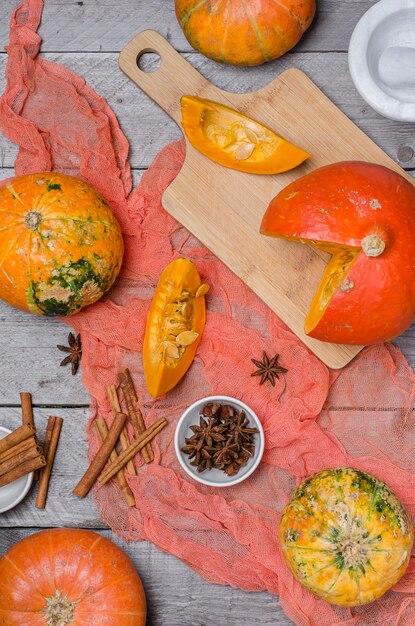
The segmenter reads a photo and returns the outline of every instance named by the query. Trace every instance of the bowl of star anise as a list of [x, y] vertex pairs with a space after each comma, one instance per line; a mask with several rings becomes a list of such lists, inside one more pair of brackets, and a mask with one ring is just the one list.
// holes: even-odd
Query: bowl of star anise
[[210, 486], [221, 487], [231, 486], [243, 481], [255, 471], [261, 460], [264, 449], [264, 434], [260, 420], [251, 408], [236, 398], [224, 396], [210, 396], [196, 401], [182, 415], [177, 425], [175, 435], [175, 452], [182, 467], [194, 480]]

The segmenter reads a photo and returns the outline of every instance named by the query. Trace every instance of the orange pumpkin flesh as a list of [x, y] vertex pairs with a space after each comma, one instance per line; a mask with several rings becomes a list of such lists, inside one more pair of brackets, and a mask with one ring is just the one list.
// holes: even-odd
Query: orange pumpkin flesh
[[[198, 295], [202, 284], [197, 268], [189, 259], [180, 258], [173, 261], [165, 268], [160, 277], [152, 302], [148, 317], [144, 341], [143, 354], [144, 371], [147, 389], [154, 398], [166, 393], [178, 384], [189, 368], [192, 363], [204, 329], [206, 318], [205, 300], [204, 295]], [[193, 342], [186, 346], [176, 346], [181, 333], [195, 333]]]
[[75, 624], [81, 626], [144, 626], [146, 619], [146, 602], [142, 584], [130, 560], [117, 546], [105, 538], [90, 531], [74, 529], [54, 529], [33, 534], [14, 545], [0, 560], [0, 623], [9, 626], [38, 626]]
[[314, 17], [316, 6], [315, 0], [221, 0], [176, 0], [175, 5], [177, 18], [188, 40], [192, 47], [218, 62], [244, 66], [258, 65], [280, 57], [297, 44], [304, 33], [309, 27]]
[[223, 166], [252, 174], [276, 174], [293, 169], [309, 158], [310, 154], [290, 143], [273, 131], [252, 119], [230, 108], [212, 101], [195, 97], [185, 96], [181, 98], [182, 120], [182, 125], [186, 135], [191, 144], [204, 155]]
[[363, 162], [343, 162], [318, 169], [288, 186], [271, 202], [261, 224], [261, 234], [304, 242], [332, 255], [306, 318], [305, 331], [310, 336], [323, 341], [347, 344], [366, 345], [390, 340], [403, 332], [415, 320], [415, 188], [398, 173], [381, 166]]
[[48, 172], [17, 177], [0, 188], [0, 298], [13, 306], [32, 313], [44, 315], [70, 315], [99, 299], [112, 285], [120, 270], [123, 256], [123, 241], [120, 227], [107, 203], [86, 183], [74, 177]]

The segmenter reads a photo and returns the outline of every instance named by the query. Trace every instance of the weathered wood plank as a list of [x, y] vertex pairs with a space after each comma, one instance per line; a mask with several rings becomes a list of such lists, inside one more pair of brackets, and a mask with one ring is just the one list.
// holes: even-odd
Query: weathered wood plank
[[[178, 560], [161, 552], [154, 546], [145, 542], [139, 543], [126, 543], [111, 532], [106, 530], [98, 533], [113, 541], [123, 549], [132, 560], [143, 581], [148, 604], [148, 613], [147, 626], [288, 626], [293, 623], [286, 617], [278, 603], [277, 597], [264, 593], [247, 593], [228, 587], [209, 584]], [[0, 529], [0, 555], [10, 548], [14, 543], [35, 532], [35, 528], [25, 529]]]
[[0, 381], [0, 404], [13, 405], [19, 404], [19, 392], [25, 389], [32, 393], [37, 404], [58, 405], [89, 404], [89, 396], [82, 385], [80, 372], [76, 377], [71, 375], [70, 366], [61, 367], [60, 363], [64, 355], [55, 347], [59, 344], [65, 344], [70, 329], [64, 324], [55, 319], [34, 316], [14, 310], [1, 301], [0, 306], [0, 322], [1, 326], [0, 343], [2, 354], [2, 361]]
[[[392, 157], [396, 160], [399, 147], [403, 145], [415, 146], [413, 125], [390, 121], [383, 118], [366, 105], [353, 86], [348, 70], [346, 53], [314, 54], [310, 52], [285, 56], [276, 66], [265, 66], [259, 70], [255, 68], [238, 69], [220, 66], [198, 54], [185, 54], [186, 58], [205, 76], [220, 87], [232, 91], [245, 92], [257, 89], [271, 81], [277, 73], [294, 66], [304, 70], [328, 96], [365, 132]], [[94, 54], [89, 53], [51, 54], [45, 56], [72, 69], [85, 78], [89, 85], [106, 99], [115, 112], [131, 144], [130, 163], [135, 168], [147, 168], [162, 146], [182, 135], [174, 122], [119, 71], [117, 54], [110, 53]], [[4, 167], [13, 167], [16, 154], [16, 147], [0, 135], [0, 164]], [[4, 72], [6, 59], [3, 55], [0, 59], [0, 92], [5, 86]], [[327, 131], [322, 120], [323, 133]], [[301, 136], [297, 141], [301, 145]]]
[[[46, 0], [40, 32], [44, 40], [43, 51], [118, 51], [139, 31], [150, 28], [158, 30], [180, 51], [190, 51], [191, 49], [179, 26], [174, 13], [174, 1], [158, 0], [120, 0], [116, 3], [105, 0]], [[296, 50], [307, 51], [347, 50], [351, 34], [359, 18], [377, 0], [317, 0], [317, 16], [313, 25], [303, 38]], [[3, 17], [0, 26], [0, 43], [5, 44], [8, 38], [8, 17], [17, 4], [17, 0], [2, 0]]]

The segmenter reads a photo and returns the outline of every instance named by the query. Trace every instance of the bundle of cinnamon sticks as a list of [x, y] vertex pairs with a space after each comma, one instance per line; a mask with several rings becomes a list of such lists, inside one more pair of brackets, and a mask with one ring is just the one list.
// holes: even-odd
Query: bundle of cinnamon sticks
[[[150, 463], [155, 459], [151, 444], [152, 439], [167, 425], [167, 420], [161, 418], [147, 429], [145, 424], [130, 371], [126, 369], [120, 376], [120, 386], [124, 399], [126, 411], [122, 413], [116, 386], [112, 385], [107, 388], [107, 394], [114, 418], [113, 422], [109, 431], [105, 421], [99, 417], [95, 419], [94, 423], [101, 445], [96, 455], [82, 478], [72, 492], [79, 497], [85, 497], [97, 480], [102, 484], [106, 484], [112, 477], [116, 477], [128, 506], [135, 506], [135, 499], [126, 479], [125, 470], [131, 475], [136, 475], [134, 460], [135, 456], [140, 453], [144, 463]], [[131, 426], [134, 434], [131, 442], [127, 428], [128, 422]], [[119, 454], [116, 448], [119, 441], [121, 450]]]
[[36, 439], [36, 430], [33, 413], [31, 394], [23, 391], [20, 395], [22, 406], [22, 425], [4, 438], [0, 440], [0, 488], [32, 472], [39, 472], [35, 476], [39, 481], [39, 487], [36, 502], [36, 507], [41, 508], [45, 507], [50, 477], [53, 465], [61, 428], [63, 422], [62, 418], [53, 416], [49, 418], [43, 449]]

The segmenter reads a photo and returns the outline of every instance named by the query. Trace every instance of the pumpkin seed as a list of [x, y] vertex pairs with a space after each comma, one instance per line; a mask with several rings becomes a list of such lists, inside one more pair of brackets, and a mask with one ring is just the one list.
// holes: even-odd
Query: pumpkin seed
[[250, 128], [246, 126], [245, 127], [245, 132], [247, 139], [251, 142], [255, 144], [257, 144], [259, 140], [258, 137], [258, 135]]
[[164, 352], [164, 356], [168, 358], [176, 359], [180, 359], [180, 355], [178, 347], [173, 341], [169, 341], [168, 340], [161, 342], [161, 344], [160, 345]]
[[186, 318], [190, 318], [190, 317], [192, 313], [192, 305], [190, 302], [186, 302], [183, 306], [182, 311], [182, 315]]
[[188, 346], [192, 344], [198, 337], [199, 335], [200, 334], [194, 331], [184, 331], [177, 336], [176, 340], [177, 344], [181, 345], [182, 346]]
[[195, 297], [196, 299], [208, 293], [210, 289], [210, 285], [204, 283], [200, 285], [196, 292]]
[[245, 160], [249, 158], [252, 154], [254, 150], [255, 146], [253, 143], [248, 143], [244, 142], [239, 144], [239, 145], [236, 149], [234, 154], [236, 159], [239, 160]]

